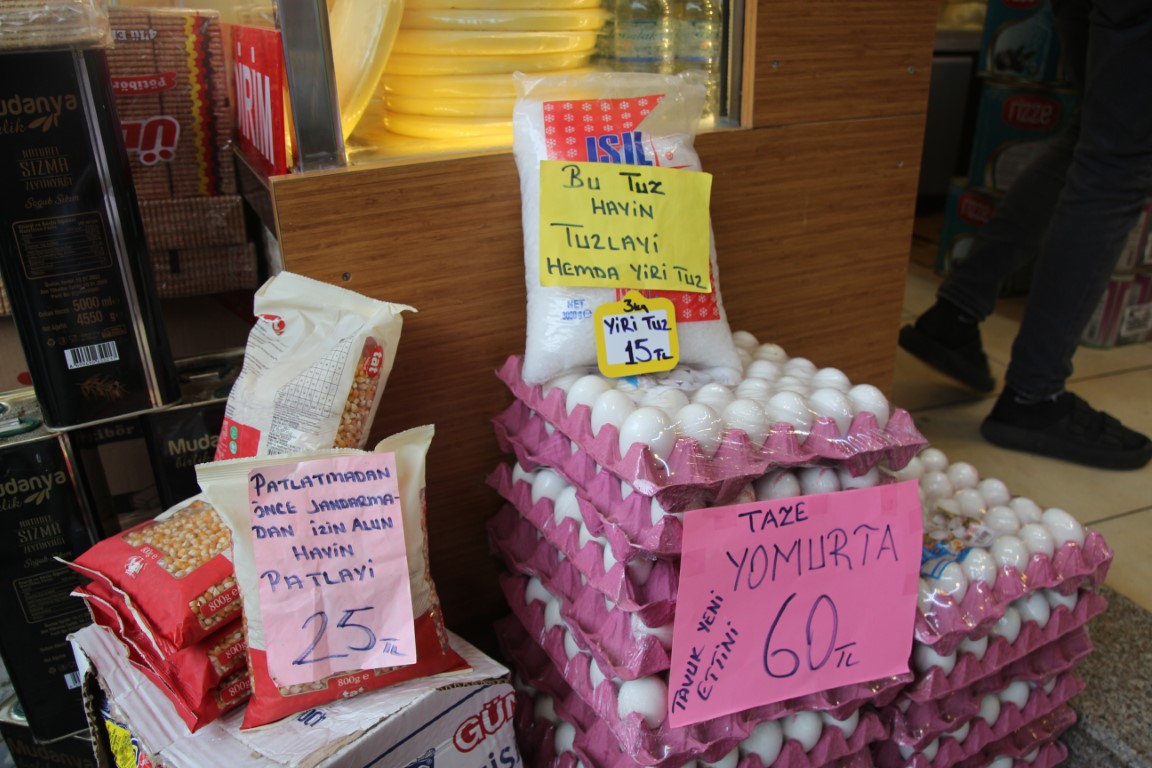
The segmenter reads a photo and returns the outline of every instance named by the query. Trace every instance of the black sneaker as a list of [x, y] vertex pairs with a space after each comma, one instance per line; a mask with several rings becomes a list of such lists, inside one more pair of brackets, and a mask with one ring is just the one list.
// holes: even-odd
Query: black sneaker
[[950, 346], [914, 325], [906, 325], [899, 332], [899, 345], [922, 362], [951, 377], [979, 393], [989, 393], [995, 389], [996, 383], [990, 372], [988, 361], [979, 338], [956, 346]]
[[1018, 402], [1015, 393], [1006, 388], [981, 426], [981, 433], [990, 442], [997, 446], [1055, 458], [1092, 467], [1121, 470], [1142, 468], [1152, 459], [1152, 443], [1147, 436], [1125, 427], [1114, 417], [1094, 409], [1081, 398], [1069, 392], [1063, 393], [1054, 400], [1027, 404]]

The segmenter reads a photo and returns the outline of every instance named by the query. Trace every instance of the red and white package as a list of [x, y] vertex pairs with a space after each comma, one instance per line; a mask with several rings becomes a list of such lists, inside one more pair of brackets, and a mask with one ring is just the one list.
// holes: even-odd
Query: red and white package
[[[261, 605], [249, 489], [249, 473], [253, 470], [293, 461], [359, 453], [353, 450], [331, 450], [326, 452], [251, 458], [197, 465], [198, 480], [207, 497], [217, 505], [225, 521], [232, 528], [237, 580], [245, 603], [244, 616], [247, 629], [249, 669], [252, 682], [252, 693], [241, 728], [254, 728], [329, 702], [414, 679], [467, 668], [467, 663], [450, 647], [428, 561], [424, 503], [426, 454], [435, 430], [430, 425], [395, 434], [377, 444], [376, 453], [394, 453], [400, 505], [403, 513], [404, 541], [414, 626], [416, 663], [401, 666], [347, 671], [305, 684], [279, 685], [270, 672], [269, 655]], [[365, 604], [373, 604], [372, 585], [364, 584]]]
[[376, 300], [346, 289], [283, 271], [265, 283], [253, 297], [256, 321], [247, 339], [243, 367], [229, 394], [215, 459], [219, 460], [333, 448], [363, 448], [395, 358], [402, 327], [402, 313], [414, 308]]
[[163, 654], [165, 646], [184, 649], [240, 618], [239, 591], [233, 573], [230, 532], [211, 504], [198, 495], [176, 505], [156, 518], [99, 542], [67, 565], [92, 580], [101, 582], [116, 592], [134, 622], [141, 627], [158, 654]]

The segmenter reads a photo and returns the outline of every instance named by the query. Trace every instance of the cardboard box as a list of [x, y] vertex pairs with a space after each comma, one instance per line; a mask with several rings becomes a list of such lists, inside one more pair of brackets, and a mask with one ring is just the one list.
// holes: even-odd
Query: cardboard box
[[208, 10], [112, 8], [108, 12], [114, 45], [108, 52], [108, 64], [137, 196], [141, 201], [238, 193], [231, 144], [233, 126], [223, 36], [218, 12]]
[[[963, 180], [952, 180], [946, 202], [945, 219], [942, 227], [936, 265], [937, 273], [946, 274], [954, 264], [962, 262], [967, 256], [977, 231], [990, 219], [1000, 198], [999, 194], [989, 190], [966, 186]], [[1027, 292], [1030, 282], [1033, 265], [1030, 261], [1007, 278], [1001, 288], [1001, 296], [1019, 295]]]
[[1056, 23], [1049, 0], [988, 0], [979, 56], [979, 69], [981, 73], [1033, 82], [1047, 82], [1063, 80], [1061, 61], [1061, 48]]
[[1063, 129], [1075, 105], [1075, 93], [1070, 89], [1027, 85], [989, 78], [983, 82], [972, 144], [968, 178], [971, 185], [999, 192], [1006, 191], [1029, 163], [1045, 148], [1046, 142]]
[[[123, 647], [109, 632], [91, 625], [72, 635], [72, 643], [87, 680], [99, 680], [121, 745], [135, 741], [149, 762], [175, 768], [312, 768], [413, 767], [458, 768], [512, 768], [523, 765], [513, 738], [514, 695], [508, 680], [508, 670], [456, 636], [451, 637], [453, 647], [471, 664], [472, 670], [413, 681], [312, 709], [264, 728], [241, 731], [242, 707], [190, 735], [177, 717], [170, 702], [124, 658]], [[109, 760], [109, 732], [98, 703], [89, 696], [85, 701], [101, 768], [117, 768]], [[123, 729], [131, 732], [131, 739], [124, 739]]]

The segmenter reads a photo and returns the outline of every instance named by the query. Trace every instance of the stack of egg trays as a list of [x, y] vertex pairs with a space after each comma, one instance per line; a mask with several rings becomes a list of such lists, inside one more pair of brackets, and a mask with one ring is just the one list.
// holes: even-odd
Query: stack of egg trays
[[[972, 581], [959, 601], [927, 579], [915, 625], [913, 665], [917, 677], [881, 713], [891, 730], [891, 740], [874, 748], [877, 764], [914, 768], [1031, 766], [1045, 768], [1065, 760], [1068, 751], [1057, 739], [1076, 719], [1068, 701], [1085, 687], [1075, 668], [1093, 650], [1086, 624], [1106, 609], [1106, 600], [1095, 590], [1104, 580], [1113, 555], [1099, 532], [1087, 531], [1081, 540], [1064, 540], [1049, 554], [1032, 552], [1023, 568], [1001, 563], [991, 585], [985, 581]], [[986, 547], [968, 547], [968, 556]]]
[[[876, 714], [911, 678], [911, 674], [814, 694], [677, 729], [618, 707], [618, 682], [656, 677], [666, 691], [670, 660], [666, 642], [674, 615], [683, 510], [750, 500], [748, 483], [777, 468], [824, 464], [863, 474], [881, 462], [899, 468], [925, 445], [905, 411], [895, 411], [880, 431], [870, 413], [860, 413], [843, 435], [830, 420], [818, 419], [810, 433], [801, 437], [779, 424], [757, 449], [737, 430], [729, 431], [713, 458], [706, 458], [691, 439], [681, 436], [666, 460], [658, 459], [639, 443], [620, 456], [617, 433], [610, 423], [593, 436], [587, 406], [579, 405], [568, 413], [563, 389], [555, 388], [545, 397], [542, 387], [525, 385], [519, 378], [519, 358], [511, 358], [499, 374], [518, 399], [492, 422], [503, 450], [514, 455], [517, 463], [498, 466], [488, 481], [509, 502], [489, 523], [490, 542], [510, 568], [501, 584], [514, 615], [500, 625], [505, 653], [532, 689], [543, 690], [576, 733], [572, 743], [586, 765], [680, 766], [721, 760], [738, 748], [758, 724], [805, 712], [825, 712], [825, 723], [851, 719], [854, 729], [823, 728], [814, 744], [787, 740], [772, 765], [871, 765], [871, 745], [887, 735]], [[563, 764], [566, 759], [539, 737], [548, 728], [524, 715], [520, 723], [524, 750], [543, 756], [538, 765]], [[577, 491], [564, 497], [533, 493], [533, 472], [555, 474]], [[741, 767], [761, 766], [758, 756], [739, 750]], [[609, 734], [609, 748], [589, 746], [602, 743]]]

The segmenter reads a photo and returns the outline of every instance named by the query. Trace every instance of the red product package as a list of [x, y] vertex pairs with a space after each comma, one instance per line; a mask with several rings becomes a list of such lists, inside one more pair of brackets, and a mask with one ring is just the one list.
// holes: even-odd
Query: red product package
[[120, 596], [126, 610], [147, 633], [155, 635], [152, 644], [161, 654], [164, 642], [177, 649], [192, 645], [240, 616], [240, 598], [231, 558], [231, 538], [229, 530], [209, 503], [198, 495], [173, 507], [155, 519], [99, 542], [68, 565], [85, 576], [108, 586]]

